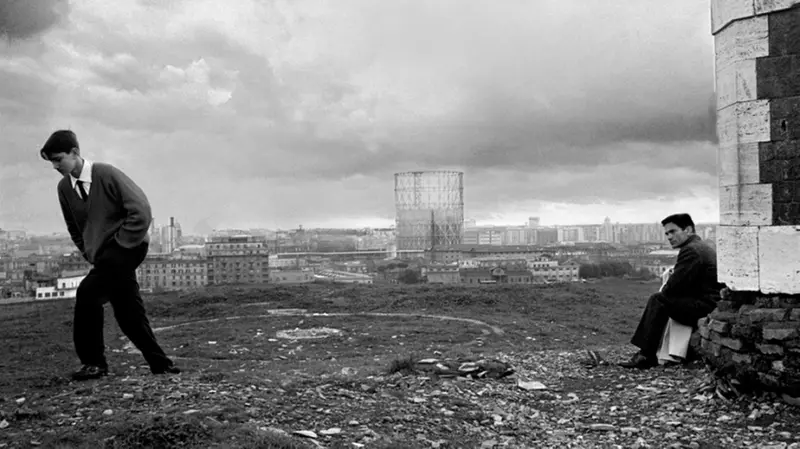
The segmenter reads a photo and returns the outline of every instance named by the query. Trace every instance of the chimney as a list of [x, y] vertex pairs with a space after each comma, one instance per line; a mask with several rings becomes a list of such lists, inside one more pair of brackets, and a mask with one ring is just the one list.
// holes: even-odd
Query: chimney
[[175, 236], [174, 217], [170, 217], [169, 224], [168, 238], [169, 240], [168, 244], [169, 252], [172, 253], [175, 249]]

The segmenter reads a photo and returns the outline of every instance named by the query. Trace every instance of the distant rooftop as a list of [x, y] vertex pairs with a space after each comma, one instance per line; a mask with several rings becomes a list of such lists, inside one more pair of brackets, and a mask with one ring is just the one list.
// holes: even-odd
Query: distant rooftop
[[663, 250], [656, 250], [648, 253], [649, 255], [658, 256], [677, 256], [679, 252], [679, 250], [669, 249], [665, 249]]
[[435, 246], [432, 251], [445, 251], [490, 252], [540, 252], [545, 250], [542, 247], [529, 245], [491, 245], [469, 244], [462, 244], [458, 245]]

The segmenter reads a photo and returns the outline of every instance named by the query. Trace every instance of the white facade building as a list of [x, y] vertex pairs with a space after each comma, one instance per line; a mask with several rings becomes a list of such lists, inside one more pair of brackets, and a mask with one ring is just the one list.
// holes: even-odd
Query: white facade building
[[40, 287], [36, 289], [36, 300], [56, 299], [75, 298], [78, 287], [85, 276], [83, 276], [68, 277], [62, 278], [58, 278], [56, 286]]

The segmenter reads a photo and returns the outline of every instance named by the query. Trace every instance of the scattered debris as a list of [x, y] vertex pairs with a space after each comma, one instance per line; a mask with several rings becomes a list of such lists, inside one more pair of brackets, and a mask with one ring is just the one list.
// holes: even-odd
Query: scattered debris
[[293, 433], [293, 434], [304, 437], [308, 438], [317, 439], [318, 437], [316, 433], [312, 431], [302, 430], [298, 431], [291, 432]]
[[342, 335], [342, 330], [324, 327], [316, 327], [314, 328], [297, 328], [290, 330], [281, 330], [276, 333], [276, 337], [280, 339], [300, 340], [303, 339], [322, 339], [334, 336], [338, 336]]
[[520, 379], [518, 382], [519, 387], [525, 390], [545, 390], [548, 388], [540, 382], [536, 381], [524, 381]]

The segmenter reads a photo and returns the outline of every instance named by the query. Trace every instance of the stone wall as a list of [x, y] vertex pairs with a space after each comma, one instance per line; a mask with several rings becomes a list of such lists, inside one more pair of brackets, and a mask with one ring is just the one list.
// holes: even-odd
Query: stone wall
[[800, 384], [800, 250], [800, 25], [800, 0], [711, 0], [711, 18], [715, 44], [718, 153], [718, 168], [720, 191], [720, 224], [717, 234], [718, 278], [733, 292], [709, 318], [700, 322], [702, 338], [700, 350], [707, 360], [723, 372], [731, 373], [747, 384], [793, 391], [792, 396], [800, 396], [796, 390]]
[[766, 389], [786, 393], [793, 397], [800, 397], [800, 296], [784, 295], [763, 295], [733, 292], [726, 300], [721, 300], [713, 314], [699, 321], [700, 351], [706, 360], [724, 376], [738, 379], [746, 389]]

